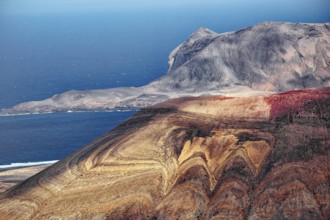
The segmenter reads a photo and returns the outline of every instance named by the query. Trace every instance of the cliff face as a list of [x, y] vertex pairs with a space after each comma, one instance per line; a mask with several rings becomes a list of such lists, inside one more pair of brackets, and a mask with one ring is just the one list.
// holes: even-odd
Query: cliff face
[[53, 218], [90, 219], [282, 219], [330, 219], [330, 213], [330, 131], [330, 88], [314, 90], [296, 91], [266, 96], [233, 98], [219, 97], [207, 97], [176, 99], [140, 111], [130, 119], [84, 148], [10, 190], [0, 195], [0, 217], [6, 219], [49, 219]]
[[217, 34], [204, 28], [200, 29], [195, 33], [185, 42], [178, 47], [170, 56], [170, 61], [169, 73], [158, 82], [162, 88], [167, 89], [187, 90], [191, 91], [214, 90], [219, 90], [225, 87], [236, 85], [244, 85], [257, 90], [285, 91], [302, 88], [319, 87], [330, 86], [330, 24], [317, 24], [281, 23], [267, 22], [234, 32], [221, 34]]
[[[118, 88], [102, 90], [78, 91], [69, 91], [41, 101], [28, 102], [17, 105], [10, 109], [0, 111], [1, 114], [9, 114], [85, 110], [89, 111], [94, 110], [110, 110], [126, 108], [137, 108], [150, 106], [168, 99], [187, 96], [199, 96], [205, 94], [234, 96], [243, 90], [245, 95], [259, 91], [270, 91], [275, 92], [306, 88], [330, 87], [330, 24], [303, 24], [267, 22], [234, 32], [219, 34], [205, 28], [201, 28], [190, 36], [188, 40], [179, 45], [169, 56], [169, 70], [165, 76], [145, 86], [136, 88]], [[235, 95], [227, 94], [230, 87], [230, 93], [235, 92]]]

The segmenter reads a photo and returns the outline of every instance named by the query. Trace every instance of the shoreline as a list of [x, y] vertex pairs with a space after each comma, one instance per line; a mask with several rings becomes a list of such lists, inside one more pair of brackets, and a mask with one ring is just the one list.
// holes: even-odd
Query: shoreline
[[48, 161], [29, 162], [22, 162], [12, 163], [8, 164], [0, 165], [0, 172], [3, 171], [5, 171], [15, 169], [31, 167], [42, 165], [51, 165], [59, 161], [60, 160], [50, 160]]
[[1, 110], [4, 110], [0, 108], [0, 117], [10, 117], [19, 116], [36, 115], [54, 114], [59, 113], [102, 113], [107, 112], [105, 113], [123, 112], [131, 112], [136, 111], [136, 112], [140, 110], [139, 108], [130, 108], [132, 109], [122, 110], [97, 110], [93, 111], [89, 110], [74, 110], [62, 111], [44, 112], [35, 112], [17, 113], [3, 114], [2, 115]]
[[45, 169], [54, 164], [55, 163], [49, 163], [47, 164], [41, 164], [28, 166], [12, 167], [11, 167], [0, 169], [0, 194], [6, 191], [16, 185], [22, 182], [32, 176], [40, 172]]

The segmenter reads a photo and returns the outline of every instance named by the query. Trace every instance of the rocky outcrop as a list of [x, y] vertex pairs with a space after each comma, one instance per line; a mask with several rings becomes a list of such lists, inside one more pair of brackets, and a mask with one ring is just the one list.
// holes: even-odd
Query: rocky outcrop
[[[198, 96], [206, 94], [212, 95], [237, 96], [239, 92], [245, 95], [256, 94], [252, 91], [270, 91], [275, 92], [306, 88], [314, 88], [330, 86], [330, 23], [318, 24], [284, 23], [267, 22], [233, 32], [218, 34], [205, 28], [201, 28], [191, 35], [188, 40], [179, 45], [169, 56], [169, 70], [165, 76], [143, 87], [118, 88], [102, 90], [80, 91], [70, 91], [42, 101], [27, 102], [17, 105], [10, 109], [2, 109], [1, 114], [10, 114], [63, 111], [89, 111], [112, 110], [130, 108], [139, 108], [153, 105], [168, 99], [186, 96]], [[228, 94], [228, 88], [233, 92], [236, 94]]]
[[184, 90], [193, 91], [220, 90], [225, 87], [236, 85], [244, 85], [257, 90], [286, 91], [304, 88], [319, 87], [330, 86], [330, 24], [318, 24], [282, 23], [266, 22], [234, 32], [221, 34], [217, 34], [206, 29], [200, 29], [170, 55], [171, 60], [168, 74], [155, 83], [161, 88], [165, 90]]
[[8, 191], [0, 195], [0, 217], [6, 219], [242, 219], [330, 219], [330, 131], [330, 87], [325, 89], [296, 91], [266, 96], [242, 97], [206, 97], [174, 99], [140, 111], [124, 123], [85, 147]]

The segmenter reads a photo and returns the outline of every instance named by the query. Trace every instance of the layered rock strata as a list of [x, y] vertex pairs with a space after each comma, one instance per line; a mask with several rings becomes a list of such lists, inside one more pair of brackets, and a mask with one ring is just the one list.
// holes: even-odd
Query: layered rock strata
[[243, 97], [237, 98], [207, 97], [176, 99], [142, 110], [125, 122], [87, 146], [4, 193], [0, 194], [0, 216], [4, 219], [330, 219], [330, 213], [330, 88], [314, 90], [295, 91], [267, 96]]

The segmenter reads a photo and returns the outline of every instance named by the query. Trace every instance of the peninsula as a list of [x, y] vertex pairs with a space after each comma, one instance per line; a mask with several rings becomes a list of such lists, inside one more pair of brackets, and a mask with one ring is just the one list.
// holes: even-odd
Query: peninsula
[[169, 66], [167, 74], [145, 86], [139, 87], [118, 88], [81, 91], [70, 91], [55, 95], [45, 100], [28, 102], [19, 104], [9, 109], [0, 110], [0, 115], [76, 111], [108, 111], [147, 107], [169, 99], [190, 96], [205, 96], [210, 95], [233, 96], [246, 96], [260, 94], [266, 94], [299, 89], [330, 86], [330, 23], [312, 24], [277, 22], [265, 22], [237, 31], [219, 34], [205, 28], [201, 28], [194, 33], [184, 42], [171, 52], [169, 56]]

